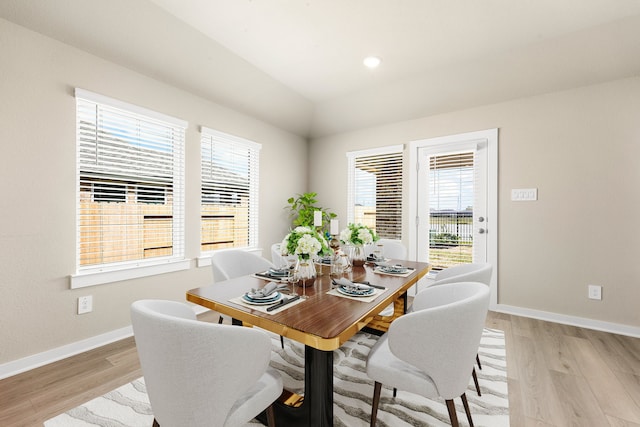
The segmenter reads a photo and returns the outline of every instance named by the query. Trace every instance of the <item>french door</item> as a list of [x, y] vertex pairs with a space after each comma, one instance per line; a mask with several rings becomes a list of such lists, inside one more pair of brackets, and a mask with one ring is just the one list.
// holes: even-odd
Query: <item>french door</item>
[[[410, 229], [415, 230], [409, 243], [415, 260], [429, 262], [435, 270], [472, 262], [491, 262], [494, 267], [494, 290], [497, 274], [497, 129], [415, 141], [411, 143], [410, 155], [416, 166], [410, 178], [411, 218]], [[493, 303], [497, 301], [494, 291]]]

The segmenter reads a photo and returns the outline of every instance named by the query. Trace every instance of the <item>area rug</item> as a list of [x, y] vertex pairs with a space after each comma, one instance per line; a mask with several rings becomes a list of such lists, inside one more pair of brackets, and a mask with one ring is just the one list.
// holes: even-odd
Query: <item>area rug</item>
[[[355, 427], [369, 425], [373, 383], [366, 375], [365, 366], [367, 354], [378, 338], [374, 335], [360, 332], [334, 353], [334, 426]], [[45, 422], [44, 427], [86, 427], [90, 426], [113, 427], [150, 427], [153, 419], [145, 388], [144, 382], [141, 378]], [[504, 335], [500, 330], [485, 329], [483, 335], [479, 352], [483, 370], [476, 369], [482, 393], [478, 396], [471, 380], [466, 392], [475, 426], [480, 427], [509, 427], [509, 416]], [[396, 399], [392, 395], [392, 390], [383, 386], [378, 414], [378, 427], [423, 426], [441, 427], [451, 426], [444, 401], [429, 399], [399, 390]], [[304, 346], [285, 338], [285, 349], [281, 348], [279, 335], [272, 338], [273, 354], [271, 365], [281, 372], [286, 389], [301, 393], [304, 388]], [[459, 422], [466, 427], [466, 418], [461, 403], [456, 399]], [[257, 420], [247, 426], [258, 425]]]

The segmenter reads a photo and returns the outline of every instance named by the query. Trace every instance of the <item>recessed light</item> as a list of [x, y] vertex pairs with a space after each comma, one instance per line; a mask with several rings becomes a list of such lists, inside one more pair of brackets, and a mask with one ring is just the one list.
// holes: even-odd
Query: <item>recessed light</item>
[[363, 61], [363, 64], [367, 67], [371, 69], [377, 68], [380, 64], [382, 60], [378, 57], [374, 56], [368, 56], [370, 57], [366, 57]]

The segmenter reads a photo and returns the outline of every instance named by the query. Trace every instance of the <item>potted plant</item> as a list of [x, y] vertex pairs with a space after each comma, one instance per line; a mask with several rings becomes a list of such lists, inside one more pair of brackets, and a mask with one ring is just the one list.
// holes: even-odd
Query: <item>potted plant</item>
[[328, 211], [327, 209], [317, 206], [317, 193], [313, 192], [306, 192], [308, 193], [299, 194], [295, 197], [290, 197], [287, 201], [288, 205], [287, 207], [290, 211], [290, 215], [293, 227], [304, 226], [314, 228], [314, 216], [316, 211], [322, 211], [322, 229], [325, 230], [331, 219], [335, 218], [336, 214]]

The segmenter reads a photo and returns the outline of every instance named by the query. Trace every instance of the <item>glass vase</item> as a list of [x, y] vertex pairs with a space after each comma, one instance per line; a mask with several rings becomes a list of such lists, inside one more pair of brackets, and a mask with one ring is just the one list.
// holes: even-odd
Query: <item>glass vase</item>
[[309, 260], [300, 260], [298, 265], [298, 269], [296, 274], [296, 278], [299, 286], [306, 287], [310, 287], [314, 284], [316, 277], [316, 270], [313, 262]]
[[366, 257], [363, 245], [356, 245], [351, 247], [350, 252], [350, 259], [352, 267], [362, 267], [365, 263]]

